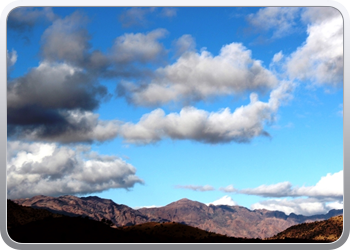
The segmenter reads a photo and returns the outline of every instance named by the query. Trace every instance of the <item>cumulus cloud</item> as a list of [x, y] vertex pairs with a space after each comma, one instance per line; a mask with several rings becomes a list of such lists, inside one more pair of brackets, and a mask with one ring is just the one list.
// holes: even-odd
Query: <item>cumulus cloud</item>
[[342, 202], [336, 202], [328, 203], [328, 202], [313, 198], [309, 198], [305, 199], [300, 198], [298, 199], [290, 199], [292, 200], [284, 199], [274, 199], [262, 201], [251, 205], [251, 209], [262, 209], [282, 211], [288, 215], [292, 213], [297, 214], [306, 215], [304, 216], [309, 216], [317, 214], [324, 214], [328, 212], [332, 209], [342, 209], [343, 207]]
[[329, 173], [325, 176], [321, 177], [320, 181], [319, 181], [313, 186], [309, 186], [293, 187], [290, 182], [285, 182], [269, 185], [262, 185], [256, 188], [253, 188], [237, 190], [238, 193], [261, 196], [266, 197], [298, 197], [305, 196], [317, 198], [321, 198], [342, 199], [343, 195], [343, 170], [333, 174]]
[[235, 206], [237, 205], [236, 202], [234, 202], [232, 198], [226, 195], [219, 199], [210, 203], [205, 204], [208, 206], [211, 205], [217, 206], [218, 205], [222, 205]]
[[199, 191], [203, 192], [206, 191], [210, 191], [215, 190], [212, 186], [208, 185], [201, 186], [191, 185], [176, 185], [175, 188], [184, 189], [189, 189], [195, 191]]
[[97, 153], [93, 154], [89, 153], [89, 149], [85, 147], [80, 147], [72, 148], [51, 143], [28, 143], [17, 141], [8, 141], [7, 146], [7, 196], [11, 199], [33, 197], [31, 196], [40, 195], [56, 196], [70, 194], [85, 194], [99, 192], [113, 188], [131, 188], [137, 183], [144, 183], [141, 179], [135, 175], [136, 171], [134, 167], [118, 157], [112, 156], [104, 156], [96, 157]]
[[40, 22], [47, 21], [51, 22], [55, 20], [57, 18], [50, 7], [41, 8], [25, 7], [19, 7], [14, 9], [9, 13], [7, 21], [7, 24], [10, 29], [15, 30], [19, 32], [23, 32], [28, 30]]
[[99, 120], [99, 115], [91, 112], [75, 110], [73, 111], [60, 111], [58, 114], [62, 120], [60, 121], [56, 121], [52, 124], [38, 124], [35, 126], [23, 126], [20, 128], [17, 127], [13, 129], [13, 133], [19, 138], [27, 140], [36, 141], [58, 142], [63, 143], [90, 142], [89, 143], [98, 141], [99, 142], [110, 140], [117, 137], [120, 124], [120, 122], [116, 120]]
[[35, 104], [35, 105], [47, 108], [78, 109], [91, 110], [97, 107], [99, 103], [99, 97], [106, 96], [106, 88], [100, 85], [92, 77], [92, 79], [80, 69], [64, 63], [52, 63], [42, 62], [38, 67], [34, 68], [22, 77], [17, 78], [9, 82], [7, 87], [8, 107], [11, 108], [20, 108]]
[[91, 73], [95, 73], [104, 76], [112, 73], [107, 72], [112, 62], [108, 57], [98, 50], [91, 50], [91, 45], [89, 41], [91, 38], [87, 30], [88, 18], [80, 12], [75, 12], [63, 19], [56, 19], [51, 26], [46, 29], [41, 38], [41, 55], [44, 61], [51, 62], [61, 62], [77, 67], [87, 69], [91, 75]]
[[312, 22], [308, 26], [307, 30], [308, 36], [304, 44], [301, 46], [293, 53], [287, 59], [286, 65], [287, 71], [292, 79], [298, 79], [304, 81], [310, 81], [316, 85], [330, 85], [335, 87], [341, 85], [343, 81], [343, 19], [340, 13], [336, 9], [329, 7], [309, 7], [303, 14], [303, 20]]
[[[16, 135], [20, 137], [31, 135], [36, 135], [37, 139], [54, 138], [59, 139], [59, 135], [68, 135], [67, 132], [72, 135], [93, 134], [102, 127], [106, 128], [111, 126], [111, 123], [97, 121], [97, 116], [92, 114], [91, 111], [99, 106], [99, 103], [107, 96], [107, 92], [106, 88], [98, 84], [93, 77], [90, 77], [80, 69], [64, 63], [49, 63], [45, 62], [29, 71], [26, 75], [9, 81], [7, 85], [7, 113], [8, 135]], [[102, 138], [101, 135], [93, 138]]]
[[264, 123], [273, 122], [275, 113], [281, 104], [291, 98], [291, 92], [293, 89], [293, 84], [289, 82], [283, 82], [280, 86], [271, 92], [269, 101], [267, 103], [259, 101], [256, 93], [250, 94], [250, 102], [248, 105], [239, 107], [232, 113], [228, 107], [217, 112], [209, 112], [192, 107], [185, 107], [178, 113], [171, 113], [166, 115], [162, 109], [157, 109], [143, 116], [137, 124], [127, 123], [120, 126], [119, 136], [123, 137], [128, 143], [145, 144], [154, 143], [162, 139], [168, 138], [178, 140], [192, 140], [200, 142], [214, 144], [218, 143], [241, 142], [249, 142], [252, 138], [262, 135], [268, 135], [264, 128]]
[[251, 58], [251, 51], [246, 49], [242, 44], [236, 43], [232, 43], [221, 48], [220, 55], [214, 56], [204, 49], [201, 53], [191, 52], [183, 54], [174, 64], [158, 69], [154, 72], [155, 75], [149, 83], [142, 82], [138, 83], [124, 82], [119, 86], [120, 94], [125, 96], [133, 103], [137, 105], [152, 106], [172, 102], [181, 101], [187, 103], [206, 99], [212, 97], [237, 94], [249, 91], [258, 91], [264, 93], [272, 89], [277, 86], [278, 81], [273, 74], [262, 66], [262, 62]]
[[290, 34], [295, 31], [297, 26], [296, 19], [300, 14], [300, 8], [296, 7], [265, 7], [267, 8], [262, 8], [257, 12], [253, 14], [248, 15], [247, 20], [251, 26], [260, 32], [272, 30], [273, 31], [272, 38], [280, 38]]
[[89, 36], [87, 31], [84, 27], [88, 21], [87, 17], [78, 12], [74, 12], [73, 14], [68, 16], [63, 19], [59, 19], [54, 22], [48, 29], [46, 29], [42, 36], [42, 54], [46, 60], [65, 60], [71, 62], [80, 62], [84, 60], [84, 54], [89, 47], [88, 40], [89, 40]]
[[164, 56], [166, 52], [162, 44], [159, 43], [158, 40], [164, 37], [168, 32], [164, 29], [157, 29], [152, 31], [145, 34], [141, 33], [127, 33], [117, 38], [111, 50], [113, 54], [113, 60], [118, 63], [124, 63], [137, 62], [146, 63], [159, 60]]

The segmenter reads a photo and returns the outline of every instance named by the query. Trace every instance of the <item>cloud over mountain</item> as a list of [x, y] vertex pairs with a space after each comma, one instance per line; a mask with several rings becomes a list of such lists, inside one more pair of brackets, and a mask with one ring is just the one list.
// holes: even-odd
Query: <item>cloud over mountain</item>
[[283, 198], [285, 199], [272, 199], [261, 201], [257, 203], [251, 205], [251, 209], [265, 209], [274, 211], [275, 210], [281, 211], [289, 215], [290, 213], [301, 214], [306, 216], [318, 214], [323, 214], [328, 212], [332, 209], [342, 209], [343, 205], [340, 201], [328, 203], [328, 202], [313, 198], [309, 198], [305, 199], [301, 198], [295, 199], [289, 199]]
[[136, 176], [136, 170], [132, 165], [117, 157], [111, 156], [100, 155], [95, 152], [90, 152], [90, 148], [79, 146], [73, 148], [52, 143], [29, 143], [17, 141], [9, 141], [7, 145], [7, 194], [9, 199], [31, 197], [37, 195], [50, 195], [54, 196], [70, 194], [85, 194], [99, 192], [113, 188], [123, 188], [127, 189], [132, 187], [137, 183], [143, 183], [143, 180]]
[[226, 195], [226, 196], [221, 197], [221, 198], [210, 203], [205, 204], [208, 205], [213, 205], [218, 206], [216, 205], [221, 205], [236, 206], [237, 205], [236, 202], [234, 202], [232, 198]]
[[343, 170], [333, 174], [328, 173], [326, 176], [321, 177], [320, 181], [314, 186], [309, 186], [293, 187], [290, 182], [285, 182], [269, 185], [262, 185], [256, 188], [238, 190], [239, 193], [252, 195], [256, 195], [266, 197], [299, 197], [303, 196], [314, 197], [328, 197], [334, 199], [342, 199], [343, 195]]

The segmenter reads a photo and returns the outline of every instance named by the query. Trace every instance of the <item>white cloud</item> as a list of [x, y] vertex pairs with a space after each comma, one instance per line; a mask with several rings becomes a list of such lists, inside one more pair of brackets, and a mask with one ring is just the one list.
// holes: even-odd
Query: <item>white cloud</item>
[[26, 30], [30, 29], [35, 25], [39, 23], [51, 21], [54, 21], [57, 17], [53, 12], [51, 7], [40, 8], [24, 7], [19, 7], [14, 9], [9, 13], [8, 20], [8, 27], [22, 33]]
[[216, 205], [214, 206], [220, 205], [224, 205], [233, 206], [237, 205], [236, 202], [234, 202], [232, 198], [226, 195], [219, 199], [213, 202], [205, 204], [208, 206], [211, 205]]
[[118, 157], [112, 156], [100, 156], [96, 153], [91, 155], [88, 151], [90, 149], [82, 146], [74, 148], [63, 146], [59, 146], [53, 143], [28, 143], [17, 141], [7, 141], [7, 194], [10, 199], [30, 197], [41, 194], [42, 195], [54, 196], [66, 194], [85, 194], [99, 192], [113, 188], [131, 188], [137, 183], [144, 183], [141, 179], [135, 175], [136, 171], [134, 167]]
[[314, 198], [303, 199], [294, 199], [290, 200], [286, 199], [274, 199], [262, 201], [251, 205], [251, 209], [265, 209], [274, 211], [275, 210], [282, 211], [288, 215], [291, 213], [299, 214], [307, 216], [318, 214], [324, 214], [333, 209], [343, 209], [342, 204], [339, 202], [327, 204], [327, 202], [318, 200]]
[[192, 51], [192, 53], [195, 49], [195, 45], [196, 46], [194, 38], [190, 35], [188, 34], [186, 34], [180, 37], [180, 38], [176, 40], [175, 44], [176, 52], [176, 56], [179, 56], [185, 53], [186, 52]]
[[134, 104], [141, 105], [150, 106], [172, 102], [182, 102], [187, 103], [205, 99], [222, 95], [230, 95], [242, 93], [249, 91], [258, 91], [264, 93], [272, 89], [277, 86], [278, 81], [273, 74], [262, 66], [262, 62], [251, 58], [251, 51], [246, 49], [242, 44], [236, 43], [232, 43], [222, 47], [219, 56], [212, 56], [208, 51], [203, 50], [199, 53], [192, 51], [185, 53], [173, 64], [156, 70], [153, 79], [148, 83], [143, 82], [141, 83], [123, 82], [119, 87], [123, 89], [122, 93], [126, 95]]
[[124, 12], [119, 16], [119, 20], [122, 24], [123, 27], [141, 26], [147, 26], [148, 22], [147, 18], [146, 18], [148, 14], [153, 12], [156, 9], [153, 7], [142, 8], [134, 7], [129, 9]]
[[254, 14], [250, 14], [247, 19], [250, 24], [255, 28], [260, 31], [264, 31], [273, 30], [272, 38], [279, 38], [288, 35], [294, 31], [297, 25], [296, 18], [299, 16], [300, 8], [296, 7], [269, 7], [265, 8], [261, 8], [258, 12]]
[[234, 185], [229, 185], [226, 187], [221, 187], [218, 189], [224, 192], [231, 193], [232, 192], [236, 192], [237, 190], [232, 186]]
[[343, 80], [343, 20], [341, 14], [334, 8], [323, 7], [321, 8], [310, 8], [305, 11], [303, 15], [304, 20], [308, 20], [312, 22], [308, 27], [307, 31], [308, 35], [307, 39], [304, 44], [297, 49], [287, 60], [286, 67], [290, 77], [294, 79], [298, 79], [304, 81], [310, 80], [314, 85], [324, 85], [339, 86]]
[[159, 60], [163, 58], [161, 58], [166, 52], [162, 44], [159, 43], [158, 40], [164, 37], [168, 32], [164, 29], [156, 29], [146, 34], [138, 33], [127, 33], [117, 38], [111, 50], [112, 50], [114, 60], [118, 63], [125, 63], [136, 62], [147, 63], [151, 61]]
[[200, 192], [211, 191], [215, 189], [212, 186], [208, 185], [201, 186], [193, 185], [176, 185], [175, 188], [184, 189], [189, 189], [195, 191], [202, 191]]
[[273, 57], [272, 62], [275, 63], [279, 62], [284, 56], [281, 50], [280, 52], [276, 53]]
[[88, 41], [90, 37], [86, 28], [85, 27], [88, 21], [87, 17], [83, 15], [79, 12], [75, 12], [68, 16], [63, 19], [59, 19], [55, 20], [51, 26], [45, 30], [42, 36], [42, 43], [41, 52], [45, 59], [45, 60], [56, 61], [62, 61], [72, 63], [76, 65], [80, 65], [86, 60], [87, 52], [90, 47]]
[[247, 189], [237, 190], [238, 193], [261, 196], [266, 197], [291, 197], [304, 196], [313, 197], [317, 198], [326, 197], [334, 199], [341, 199], [343, 196], [343, 170], [333, 174], [328, 173], [327, 175], [322, 177], [314, 186], [310, 186], [292, 187], [292, 184], [289, 182], [285, 182], [269, 185], [262, 185], [256, 188], [251, 188]]
[[16, 51], [12, 49], [10, 53], [7, 49], [6, 60], [7, 58], [6, 62], [7, 60], [7, 66], [8, 68], [12, 66], [16, 63], [17, 59], [17, 53]]
[[7, 69], [7, 73], [8, 75], [11, 70], [11, 67], [16, 63], [17, 59], [17, 53], [16, 51], [12, 49], [10, 52], [7, 49], [6, 54]]
[[240, 142], [248, 142], [254, 137], [267, 134], [264, 130], [264, 124], [268, 122], [273, 122], [275, 114], [281, 104], [291, 98], [290, 92], [293, 90], [293, 84], [288, 82], [283, 82], [280, 86], [271, 92], [269, 101], [266, 103], [259, 101], [257, 94], [253, 93], [250, 96], [250, 103], [246, 106], [239, 107], [232, 113], [228, 107], [217, 112], [209, 112], [191, 107], [185, 107], [178, 113], [171, 113], [166, 115], [162, 109], [157, 109], [143, 116], [137, 124], [127, 123], [120, 126], [119, 136], [123, 137], [127, 143], [145, 144], [154, 143], [160, 140], [168, 138], [180, 140], [191, 140], [213, 144], [217, 143]]
[[279, 183], [270, 185], [262, 185], [256, 188], [251, 188], [239, 190], [237, 190], [237, 192], [245, 194], [262, 196], [265, 197], [283, 197], [291, 195], [291, 190], [292, 184], [289, 182], [281, 182], [283, 183]]
[[343, 196], [343, 187], [344, 189], [343, 180], [343, 170], [333, 174], [329, 173], [325, 176], [321, 177], [320, 181], [315, 184], [317, 185], [313, 186], [303, 186], [295, 189], [295, 193], [300, 196], [319, 197], [339, 197], [339, 198]]

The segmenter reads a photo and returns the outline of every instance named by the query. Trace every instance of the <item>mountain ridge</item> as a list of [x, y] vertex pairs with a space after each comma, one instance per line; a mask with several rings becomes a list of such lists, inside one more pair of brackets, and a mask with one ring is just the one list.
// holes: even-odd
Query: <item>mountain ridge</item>
[[172, 221], [205, 230], [232, 237], [261, 238], [268, 238], [292, 226], [297, 224], [327, 219], [333, 216], [342, 214], [343, 210], [332, 210], [325, 214], [308, 216], [292, 214], [288, 215], [280, 211], [272, 211], [264, 209], [251, 210], [242, 206], [220, 205], [207, 205], [203, 203], [185, 198], [173, 202], [162, 207], [158, 207], [134, 209], [122, 204], [118, 204], [111, 200], [93, 196], [79, 198], [71, 195], [57, 197], [41, 196], [35, 196], [31, 198], [12, 200], [18, 204], [38, 208], [44, 208], [52, 212], [73, 216], [86, 216], [99, 221], [103, 219], [112, 221], [117, 227], [134, 225], [149, 222], [170, 222]]

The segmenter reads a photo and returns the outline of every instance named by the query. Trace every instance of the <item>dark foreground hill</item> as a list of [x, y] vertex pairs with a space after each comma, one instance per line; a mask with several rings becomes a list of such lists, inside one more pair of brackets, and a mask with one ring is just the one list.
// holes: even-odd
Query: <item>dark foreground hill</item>
[[229, 237], [211, 232], [206, 231], [183, 224], [172, 222], [159, 223], [157, 222], [149, 222], [136, 225], [113, 228], [107, 223], [102, 222], [90, 219], [87, 217], [73, 217], [62, 215], [58, 216], [48, 211], [43, 211], [39, 209], [28, 208], [9, 202], [8, 203], [8, 215], [11, 214], [13, 223], [8, 229], [9, 236], [15, 241], [21, 243], [269, 243], [273, 242], [280, 243], [280, 242], [287, 243], [319, 243], [328, 241], [315, 241], [304, 239], [297, 239], [271, 240], [265, 241], [258, 239], [249, 239]]
[[338, 240], [341, 236], [343, 229], [343, 217], [342, 215], [336, 216], [326, 220], [309, 223], [304, 223], [293, 226], [280, 233], [273, 237], [268, 238], [272, 240], [279, 239], [284, 239], [288, 238], [299, 239], [320, 240], [324, 240], [332, 242]]
[[343, 214], [343, 210], [332, 210], [328, 213], [324, 215], [305, 216], [293, 214], [287, 215], [281, 211], [257, 210], [250, 210], [242, 206], [212, 205], [208, 206], [202, 203], [185, 199], [174, 202], [162, 207], [154, 208], [144, 208], [136, 210], [124, 205], [116, 204], [112, 200], [102, 199], [96, 196], [80, 198], [73, 196], [50, 197], [46, 196], [36, 196], [29, 199], [18, 199], [13, 201], [18, 204], [35, 208], [45, 208], [52, 212], [75, 216], [87, 216], [99, 221], [103, 219], [110, 220], [118, 227], [135, 225], [148, 222], [172, 222], [172, 221], [205, 230], [232, 237], [249, 238], [268, 238], [294, 225], [302, 223], [324, 220], [334, 216]]

